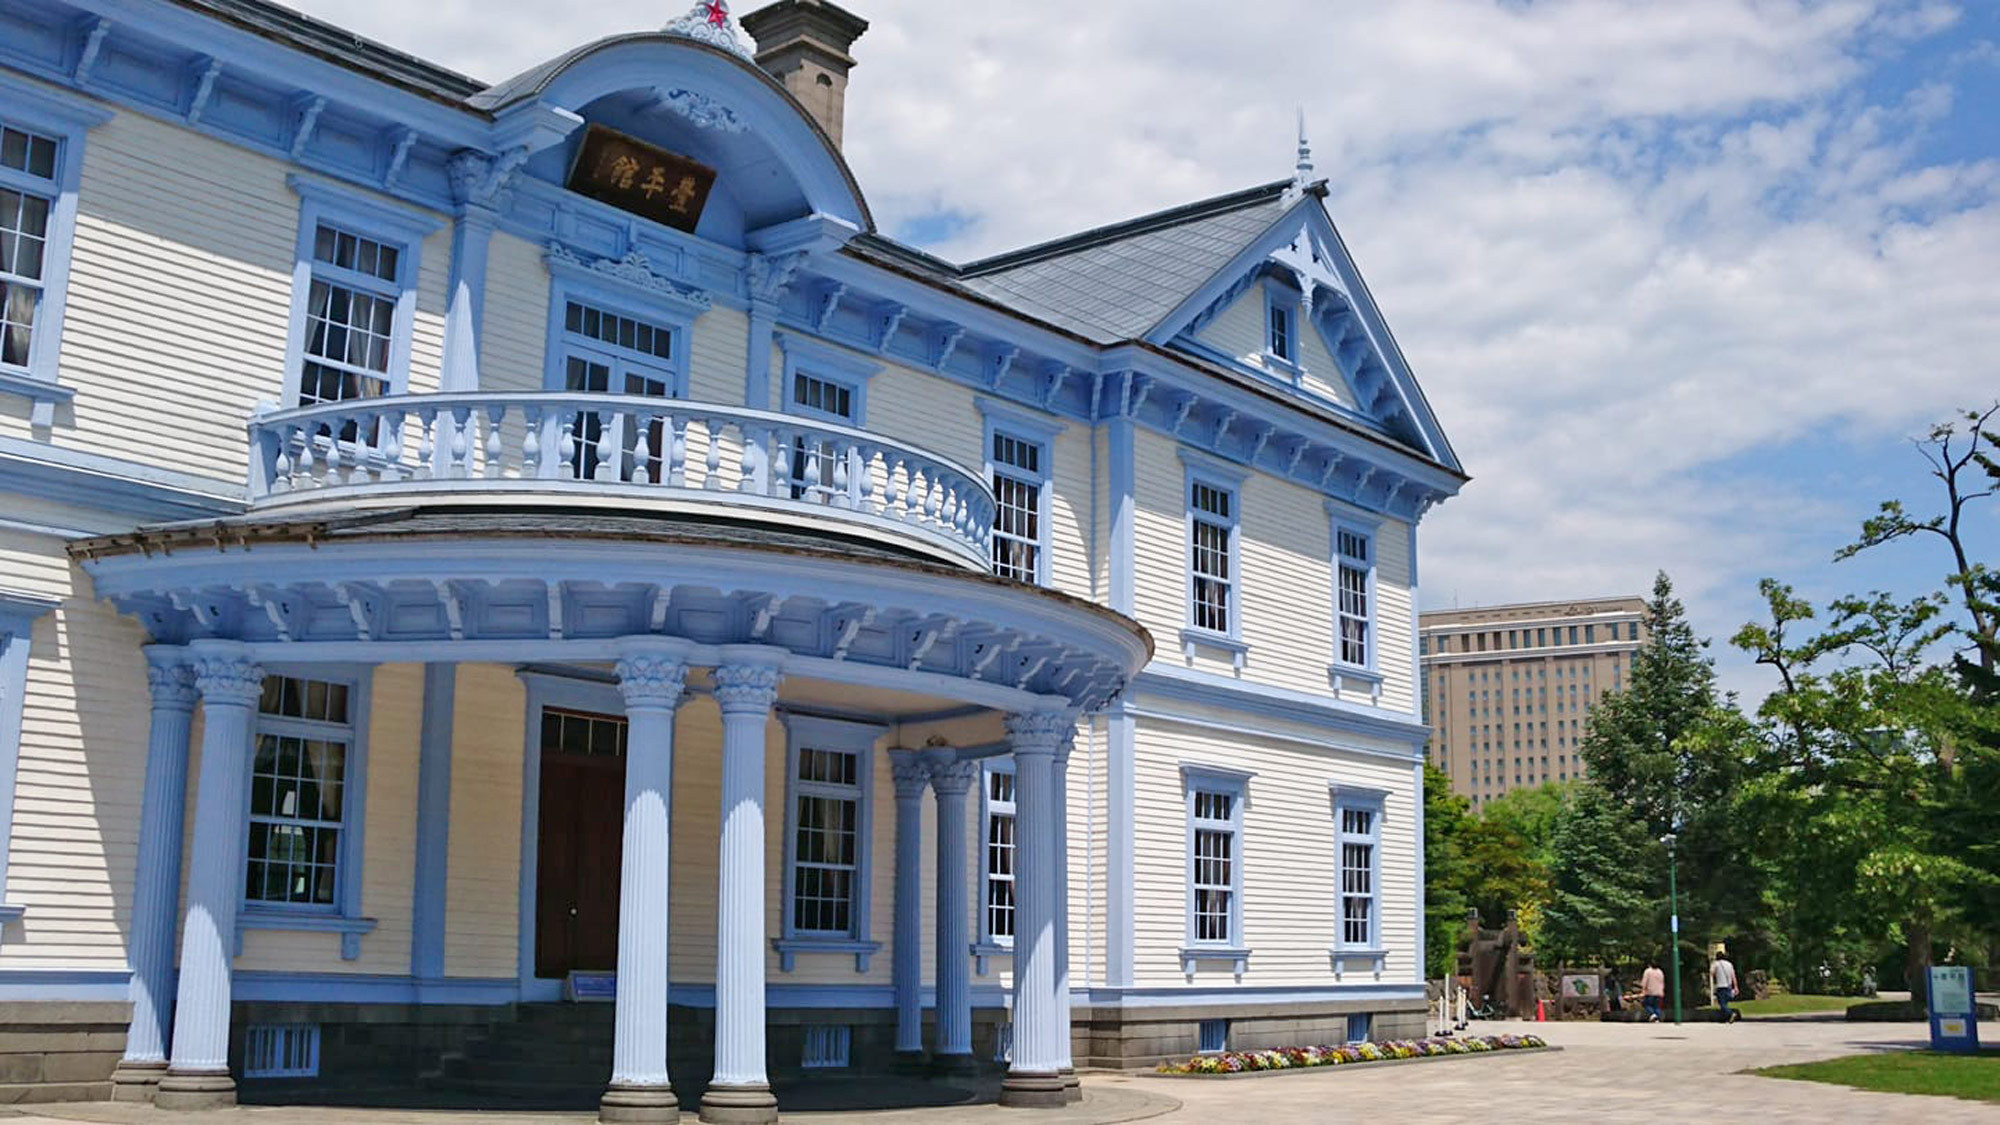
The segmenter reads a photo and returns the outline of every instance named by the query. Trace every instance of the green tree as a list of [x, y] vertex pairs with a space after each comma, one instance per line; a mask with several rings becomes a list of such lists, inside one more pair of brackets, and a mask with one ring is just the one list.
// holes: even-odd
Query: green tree
[[1467, 903], [1462, 889], [1468, 882], [1460, 841], [1469, 815], [1469, 800], [1455, 793], [1448, 775], [1427, 761], [1424, 765], [1425, 960], [1427, 977], [1437, 979], [1456, 973], [1457, 947], [1464, 930]]
[[1544, 914], [1543, 951], [1555, 959], [1631, 964], [1660, 949], [1665, 936], [1660, 926], [1665, 874], [1665, 850], [1620, 800], [1595, 783], [1586, 782], [1576, 786], [1555, 829], [1550, 898]]
[[1509, 830], [1526, 843], [1531, 859], [1545, 867], [1554, 862], [1554, 836], [1571, 798], [1572, 791], [1578, 783], [1565, 781], [1552, 781], [1536, 786], [1511, 789], [1487, 801], [1479, 814], [1482, 819]]

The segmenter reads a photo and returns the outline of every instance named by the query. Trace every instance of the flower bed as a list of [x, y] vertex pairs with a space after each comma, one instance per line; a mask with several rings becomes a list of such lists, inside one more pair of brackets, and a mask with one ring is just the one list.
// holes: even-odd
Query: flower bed
[[1501, 1051], [1547, 1048], [1546, 1042], [1536, 1035], [1499, 1035], [1370, 1042], [1341, 1046], [1292, 1047], [1198, 1055], [1181, 1062], [1160, 1064], [1159, 1073], [1171, 1075], [1222, 1075], [1451, 1056], [1460, 1056]]

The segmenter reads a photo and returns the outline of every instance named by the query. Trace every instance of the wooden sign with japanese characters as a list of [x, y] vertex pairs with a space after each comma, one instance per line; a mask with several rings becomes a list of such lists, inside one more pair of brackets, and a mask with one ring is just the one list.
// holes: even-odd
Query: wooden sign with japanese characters
[[601, 125], [591, 124], [570, 173], [567, 186], [572, 190], [684, 231], [694, 232], [717, 174], [715, 170], [691, 159], [667, 151]]

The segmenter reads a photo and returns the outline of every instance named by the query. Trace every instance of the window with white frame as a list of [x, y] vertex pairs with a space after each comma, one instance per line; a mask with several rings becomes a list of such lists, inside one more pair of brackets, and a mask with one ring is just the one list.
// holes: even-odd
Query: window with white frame
[[1339, 946], [1344, 949], [1374, 950], [1379, 948], [1379, 853], [1381, 806], [1379, 799], [1343, 799], [1336, 803], [1338, 834]]
[[1030, 583], [1041, 582], [1044, 571], [1045, 496], [1047, 480], [1044, 445], [995, 428], [990, 439], [991, 474], [996, 507], [992, 539], [992, 556], [996, 574]]
[[1197, 944], [1233, 946], [1239, 943], [1238, 922], [1240, 915], [1240, 790], [1198, 782], [1190, 786], [1189, 874], [1191, 905], [1191, 940]]
[[1011, 945], [1015, 932], [1015, 883], [1016, 835], [1015, 775], [1011, 770], [989, 767], [985, 775], [985, 793], [982, 929], [982, 938], [990, 944]]
[[256, 748], [251, 773], [245, 900], [270, 906], [333, 907], [340, 902], [341, 857], [345, 824], [349, 762], [354, 748], [354, 692], [348, 683], [274, 675], [266, 677], [258, 711]]
[[1344, 664], [1360, 667], [1371, 665], [1373, 542], [1370, 534], [1347, 527], [1336, 527], [1337, 605], [1337, 628], [1338, 660]]
[[1297, 346], [1294, 303], [1273, 293], [1267, 304], [1267, 352], [1273, 357], [1288, 363], [1297, 363]]
[[790, 911], [792, 929], [797, 933], [850, 935], [854, 930], [861, 833], [861, 758], [855, 751], [801, 746], [797, 753], [792, 817], [794, 850]]
[[59, 189], [58, 173], [61, 142], [58, 138], [16, 126], [0, 118], [0, 366], [28, 368], [32, 357], [37, 312], [43, 301], [51, 230]]
[[[841, 478], [838, 446], [830, 441], [813, 442], [800, 435], [793, 442], [791, 472], [793, 498], [829, 502], [846, 483]], [[792, 411], [850, 425], [858, 425], [855, 389], [844, 383], [802, 371], [794, 371], [787, 406]]]
[[360, 234], [341, 224], [324, 220], [316, 224], [312, 240], [311, 270], [306, 309], [306, 327], [297, 397], [298, 406], [382, 396], [391, 392], [400, 295], [403, 288], [403, 251], [399, 246]]
[[[675, 353], [678, 333], [671, 326], [621, 314], [584, 300], [565, 298], [560, 343], [564, 391], [662, 398], [677, 396]], [[610, 458], [602, 448], [607, 441], [618, 452], [617, 479], [660, 481], [665, 460], [666, 421], [656, 418], [644, 424], [619, 414], [584, 411], [577, 415], [570, 469], [577, 479], [595, 479], [601, 467], [610, 467]], [[623, 433], [606, 435], [607, 426], [618, 428]]]
[[1194, 628], [1218, 634], [1231, 634], [1235, 621], [1236, 592], [1234, 568], [1234, 543], [1238, 519], [1236, 491], [1212, 482], [1193, 477], [1189, 484], [1190, 575], [1192, 624]]

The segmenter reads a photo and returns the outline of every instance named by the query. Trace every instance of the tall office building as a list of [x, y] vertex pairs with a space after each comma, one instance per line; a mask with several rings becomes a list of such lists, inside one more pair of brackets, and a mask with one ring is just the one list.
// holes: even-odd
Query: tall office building
[[1584, 777], [1586, 770], [1579, 753], [1588, 714], [1603, 695], [1623, 688], [1645, 633], [1643, 598], [1624, 597], [1570, 602], [1542, 602], [1423, 613], [1419, 619], [1424, 714], [1433, 731], [1426, 750], [1430, 760], [1449, 775], [1455, 790], [1471, 799], [1475, 808], [1510, 789]]

